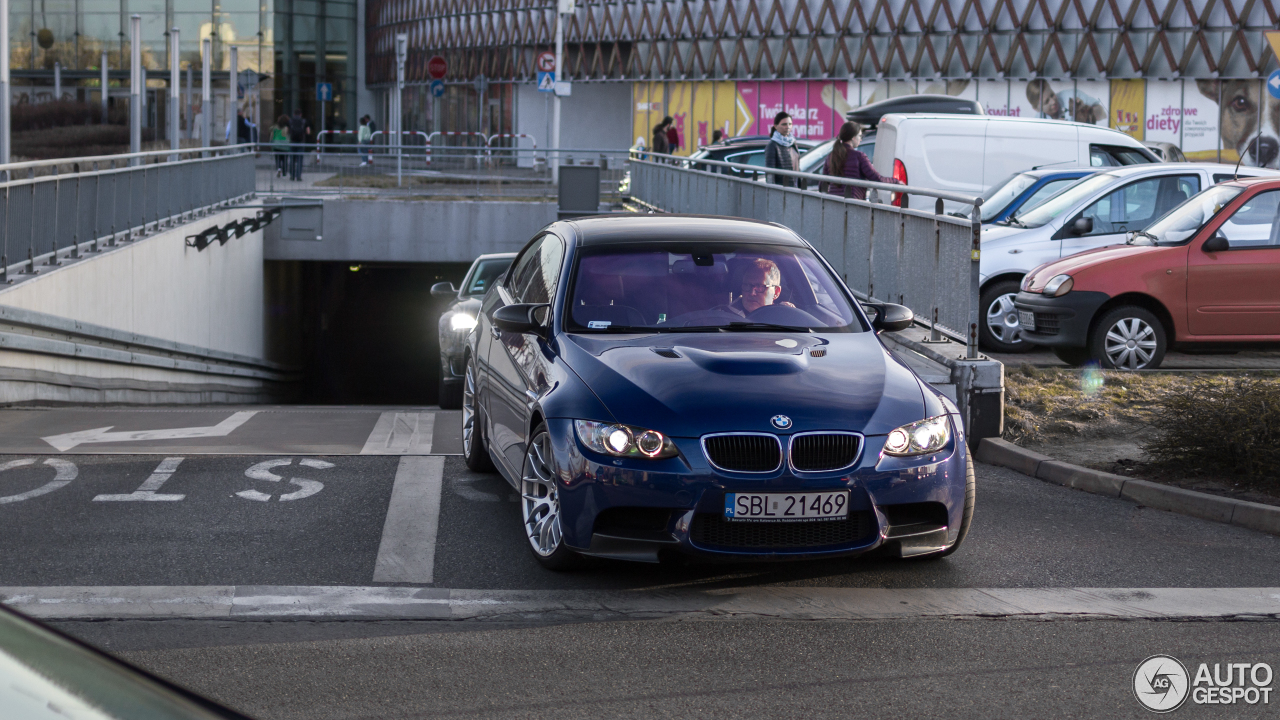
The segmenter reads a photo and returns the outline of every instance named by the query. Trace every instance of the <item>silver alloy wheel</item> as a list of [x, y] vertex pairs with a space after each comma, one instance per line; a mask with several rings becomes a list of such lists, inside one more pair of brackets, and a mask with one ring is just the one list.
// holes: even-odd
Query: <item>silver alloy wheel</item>
[[1107, 331], [1104, 341], [1104, 352], [1113, 366], [1119, 368], [1135, 370], [1144, 368], [1150, 363], [1155, 353], [1157, 345], [1155, 329], [1140, 318], [1129, 317], [1120, 319]]
[[555, 474], [550, 465], [551, 447], [549, 433], [543, 432], [536, 436], [530, 443], [526, 454], [521, 482], [522, 512], [526, 534], [535, 552], [544, 557], [550, 556], [560, 548], [561, 542], [560, 508]]
[[475, 393], [475, 380], [472, 361], [468, 361], [465, 368], [463, 386], [462, 415], [462, 431], [464, 447], [469, 453], [472, 449], [472, 443], [475, 437], [475, 426], [477, 415], [475, 411], [476, 404]]
[[1014, 304], [1017, 293], [1009, 293], [997, 296], [988, 309], [986, 317], [989, 330], [994, 338], [1001, 342], [1009, 344], [1018, 344], [1022, 343], [1020, 322]]

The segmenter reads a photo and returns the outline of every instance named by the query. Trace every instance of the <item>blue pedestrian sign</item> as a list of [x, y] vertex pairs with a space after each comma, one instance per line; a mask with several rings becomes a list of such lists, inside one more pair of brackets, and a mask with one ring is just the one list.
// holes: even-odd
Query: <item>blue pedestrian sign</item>
[[333, 99], [333, 88], [332, 83], [325, 82], [316, 84], [316, 100], [320, 102], [331, 102]]
[[555, 92], [555, 72], [545, 72], [539, 71], [537, 75], [538, 90], [542, 92]]
[[441, 80], [433, 80], [430, 84], [430, 94], [434, 97], [438, 98], [443, 96], [445, 92], [445, 83]]
[[1267, 88], [1270, 94], [1275, 98], [1280, 99], [1280, 70], [1276, 70], [1271, 73], [1267, 80]]

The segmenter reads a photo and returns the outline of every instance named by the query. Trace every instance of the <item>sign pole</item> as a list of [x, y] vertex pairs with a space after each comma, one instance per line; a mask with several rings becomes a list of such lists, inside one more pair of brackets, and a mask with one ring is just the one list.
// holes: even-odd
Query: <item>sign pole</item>
[[397, 178], [397, 186], [402, 187], [402, 153], [400, 147], [402, 140], [402, 96], [405, 83], [405, 66], [407, 58], [407, 34], [401, 32], [395, 36], [396, 60], [396, 87], [393, 95], [394, 103], [393, 125], [394, 131], [393, 137], [396, 144]]
[[211, 144], [210, 138], [211, 128], [211, 57], [212, 47], [210, 38], [204, 38], [202, 43], [203, 47], [202, 78], [201, 147], [208, 148]]
[[[551, 167], [551, 177], [553, 183], [558, 183], [558, 169], [560, 162], [560, 157], [558, 152], [560, 148], [561, 102], [560, 95], [553, 90], [552, 104], [552, 135], [550, 145], [553, 151]], [[572, 0], [558, 0], [555, 29], [555, 62], [554, 77], [557, 82], [561, 79], [563, 63], [563, 16], [566, 11], [566, 6], [572, 9]]]
[[232, 45], [229, 49], [230, 53], [229, 64], [229, 100], [228, 104], [230, 115], [231, 130], [227, 139], [227, 144], [238, 144], [239, 117], [238, 82], [238, 46]]
[[[0, 164], [9, 164], [11, 157], [11, 110], [10, 65], [9, 8], [9, 0], [0, 0]], [[104, 124], [105, 122], [105, 83], [103, 88], [104, 106]]]
[[[102, 118], [102, 125], [108, 124], [109, 99], [109, 79], [108, 54], [106, 50], [103, 50], [101, 55], [100, 70], [101, 74], [100, 87]], [[4, 61], [7, 66], [7, 55]]]

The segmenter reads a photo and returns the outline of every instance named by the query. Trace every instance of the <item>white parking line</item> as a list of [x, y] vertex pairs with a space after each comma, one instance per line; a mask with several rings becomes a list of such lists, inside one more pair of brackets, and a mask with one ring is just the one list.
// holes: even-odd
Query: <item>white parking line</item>
[[427, 455], [431, 453], [435, 418], [435, 413], [413, 413], [383, 412], [359, 453], [363, 455]]
[[624, 618], [874, 620], [917, 618], [1138, 619], [1185, 619], [1268, 618], [1280, 616], [1280, 588], [1001, 588], [899, 589], [861, 588], [737, 588], [710, 590], [616, 591], [457, 590], [419, 587], [227, 586], [35, 587], [0, 587], [0, 602], [40, 619], [184, 618], [423, 618], [465, 620], [550, 620]]
[[404, 456], [399, 461], [375, 566], [373, 582], [433, 583], [434, 557], [442, 489], [444, 457]]

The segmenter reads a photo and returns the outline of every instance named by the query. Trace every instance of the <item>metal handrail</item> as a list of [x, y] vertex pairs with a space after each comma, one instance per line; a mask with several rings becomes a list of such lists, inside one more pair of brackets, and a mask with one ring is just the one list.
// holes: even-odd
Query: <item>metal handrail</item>
[[68, 158], [0, 164], [0, 172], [73, 164], [89, 164], [95, 162], [115, 161], [177, 155], [211, 153], [226, 155], [235, 149], [236, 153], [251, 152], [262, 143], [247, 143], [245, 144], [214, 146], [202, 148], [186, 148], [175, 151], [171, 149], [157, 151]]
[[747, 171], [753, 174], [764, 174], [779, 175], [820, 182], [827, 182], [843, 186], [850, 185], [902, 194], [926, 196], [973, 206], [975, 211], [981, 206], [983, 199], [979, 196], [970, 196], [959, 193], [906, 185], [873, 182], [836, 176], [763, 167], [762, 166], [703, 159], [691, 159], [687, 157], [636, 150], [632, 152], [632, 159], [643, 160], [645, 156], [679, 161], [678, 168], [689, 170], [698, 170], [697, 165], [709, 165]]

